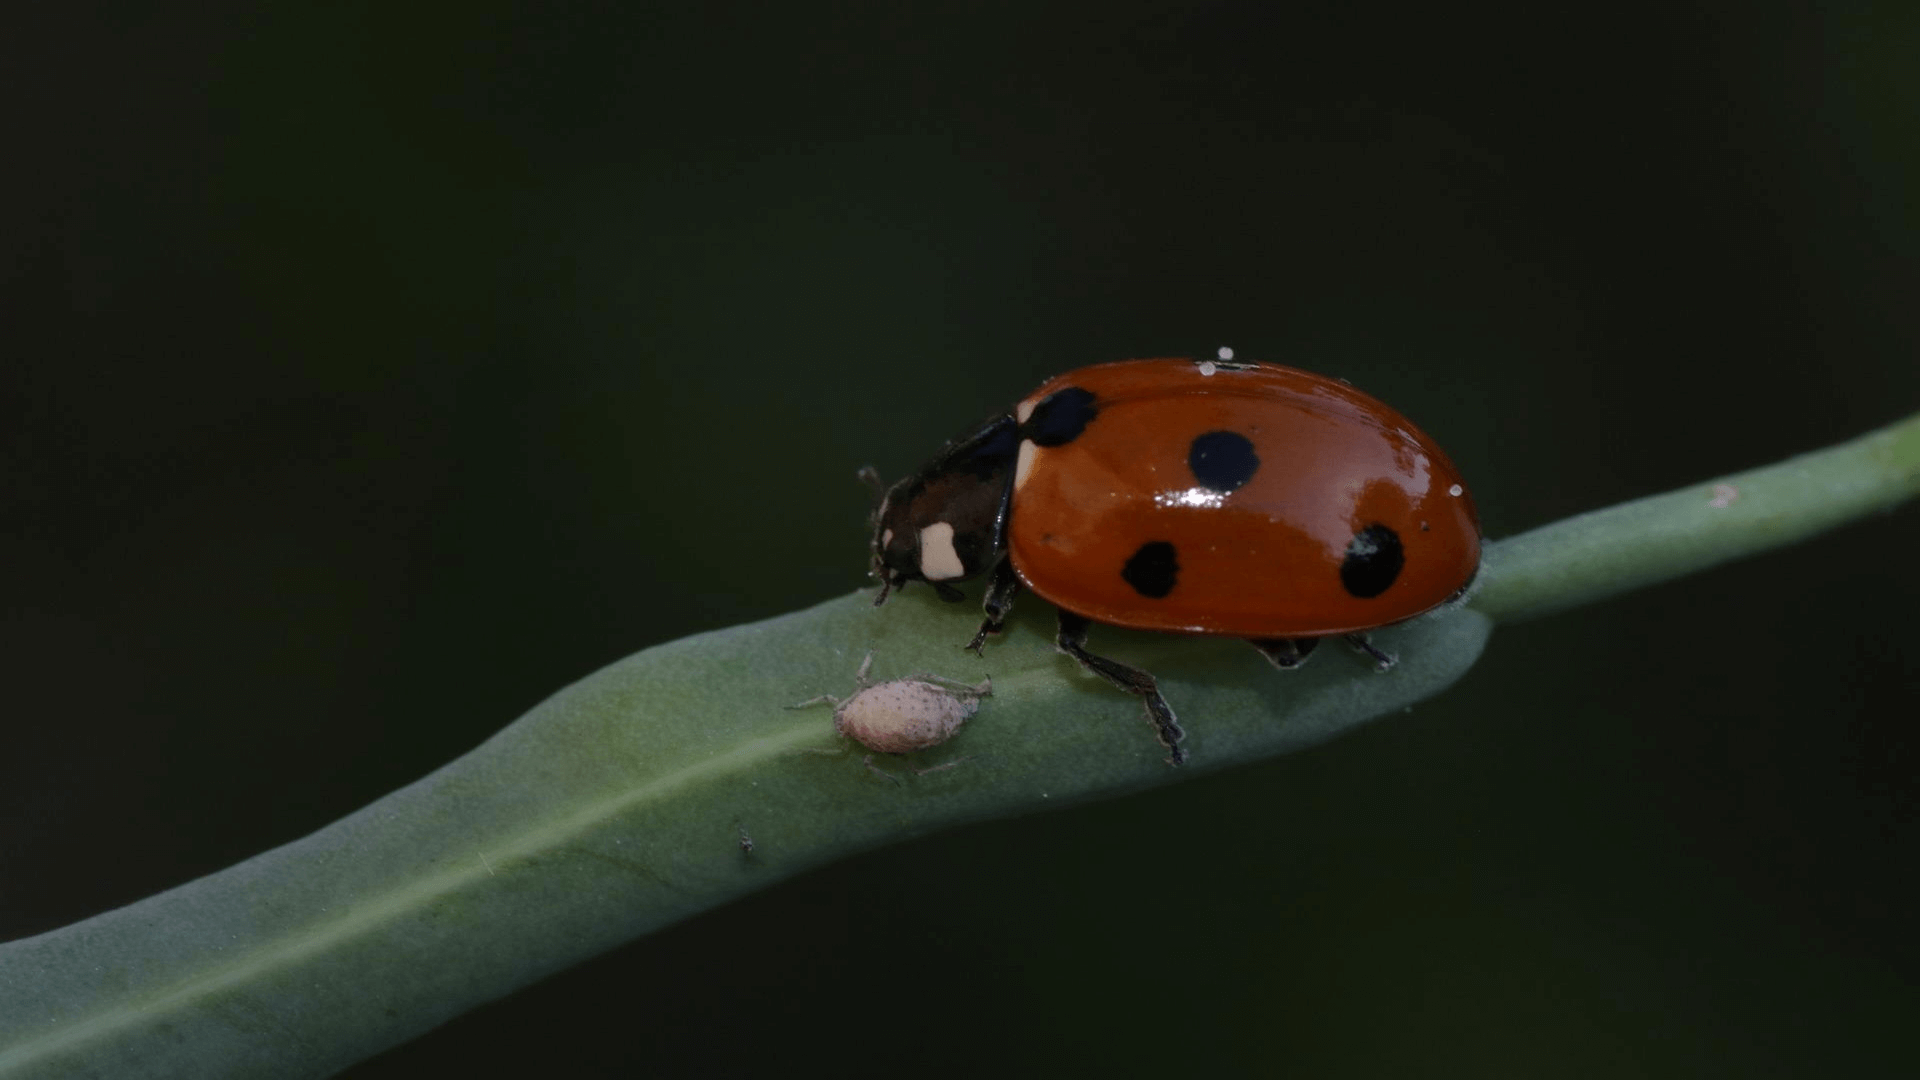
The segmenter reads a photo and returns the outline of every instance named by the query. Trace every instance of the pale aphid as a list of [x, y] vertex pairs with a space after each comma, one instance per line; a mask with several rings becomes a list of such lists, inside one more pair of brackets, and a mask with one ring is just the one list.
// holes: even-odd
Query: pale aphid
[[904, 754], [936, 746], [950, 739], [964, 722], [978, 711], [980, 698], [992, 695], [990, 677], [973, 686], [926, 673], [875, 683], [868, 680], [874, 654], [869, 652], [855, 675], [857, 690], [843, 700], [826, 694], [789, 707], [798, 708], [829, 703], [833, 705], [835, 732], [879, 753]]

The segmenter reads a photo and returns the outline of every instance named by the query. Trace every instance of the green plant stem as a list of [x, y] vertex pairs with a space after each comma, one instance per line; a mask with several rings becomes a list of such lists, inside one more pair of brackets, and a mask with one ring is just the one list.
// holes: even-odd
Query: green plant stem
[[1887, 511], [1920, 494], [1920, 413], [1854, 440], [1759, 468], [1568, 518], [1488, 546], [1480, 584], [1469, 604], [1500, 623], [1515, 622], [1574, 607], [1803, 540], [1874, 513]]
[[[0, 1076], [324, 1076], [555, 970], [756, 888], [852, 852], [985, 817], [1013, 815], [1162, 784], [1305, 747], [1445, 689], [1476, 661], [1495, 622], [1531, 617], [1792, 541], [1912, 498], [1920, 484], [1920, 415], [1850, 443], [1722, 480], [1583, 516], [1488, 546], [1483, 577], [1470, 601], [1376, 634], [1402, 661], [1385, 677], [1339, 652], [1281, 676], [1239, 643], [1111, 632], [1099, 638], [1100, 650], [1150, 667], [1187, 720], [1192, 765], [1168, 768], [1137, 706], [1055, 652], [1041, 605], [1026, 604], [981, 662], [958, 651], [974, 621], [919, 590], [877, 611], [858, 593], [782, 618], [658, 645], [564, 689], [461, 759], [329, 827], [218, 873], [48, 934], [0, 945]], [[995, 695], [955, 739], [908, 762], [955, 767], [920, 775], [896, 766], [883, 776], [837, 746], [827, 717], [782, 706], [825, 692], [844, 693], [869, 648], [881, 680], [919, 671], [993, 680]]]

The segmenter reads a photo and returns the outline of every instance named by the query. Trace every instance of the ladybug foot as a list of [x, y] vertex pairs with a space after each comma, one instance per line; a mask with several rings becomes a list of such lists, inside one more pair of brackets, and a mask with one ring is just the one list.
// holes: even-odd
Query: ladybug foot
[[1373, 645], [1370, 641], [1367, 634], [1363, 632], [1344, 634], [1345, 639], [1351, 648], [1372, 660], [1375, 672], [1387, 672], [1397, 663], [1397, 658]]
[[[1293, 670], [1305, 662], [1319, 642], [1319, 638], [1303, 638], [1297, 639], [1274, 638], [1270, 639], [1247, 639], [1249, 643], [1279, 670]], [[1387, 672], [1397, 663], [1396, 657], [1374, 646], [1363, 631], [1341, 635], [1354, 651], [1370, 659], [1376, 672]]]
[[1001, 632], [1005, 619], [1020, 588], [1020, 582], [1009, 559], [1003, 558], [995, 567], [983, 600], [984, 619], [975, 636], [965, 648], [983, 657], [983, 646], [988, 637]]
[[1276, 669], [1291, 670], [1300, 666], [1308, 659], [1319, 642], [1319, 638], [1271, 638], [1267, 639], [1247, 639], [1249, 644], [1262, 654]]
[[970, 642], [963, 646], [964, 650], [973, 652], [977, 657], [984, 658], [983, 646], [989, 637], [998, 634], [1002, 631], [1001, 625], [990, 619], [983, 622]]

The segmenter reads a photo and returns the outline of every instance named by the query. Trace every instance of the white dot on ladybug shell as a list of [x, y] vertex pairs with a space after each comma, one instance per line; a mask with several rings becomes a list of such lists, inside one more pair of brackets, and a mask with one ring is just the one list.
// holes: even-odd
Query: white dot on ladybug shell
[[1458, 497], [1462, 495], [1464, 491], [1462, 485], [1456, 483], [1450, 486], [1448, 490], [1448, 494], [1454, 497]]
[[920, 533], [920, 570], [923, 578], [928, 581], [950, 580], [965, 576], [965, 569], [953, 545], [954, 529], [951, 523], [936, 522], [923, 528]]

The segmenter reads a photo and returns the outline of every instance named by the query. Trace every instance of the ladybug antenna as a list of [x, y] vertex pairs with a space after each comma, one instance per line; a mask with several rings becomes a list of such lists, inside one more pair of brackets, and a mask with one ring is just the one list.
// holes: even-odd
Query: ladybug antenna
[[869, 575], [882, 581], [882, 588], [872, 604], [876, 607], [883, 605], [892, 591], [897, 587], [904, 587], [905, 578], [889, 574], [876, 538], [873, 549]]
[[876, 469], [869, 465], [858, 470], [857, 477], [861, 482], [868, 486], [872, 494], [873, 509], [876, 516], [883, 503], [887, 490]]
[[868, 486], [872, 493], [872, 507], [869, 517], [869, 527], [875, 529], [871, 543], [871, 555], [870, 576], [877, 578], [882, 582], [882, 587], [874, 602], [875, 607], [883, 604], [894, 589], [903, 587], [906, 582], [905, 576], [891, 573], [885, 561], [879, 523], [886, 510], [888, 489], [872, 466], [863, 466], [856, 474], [860, 481]]

